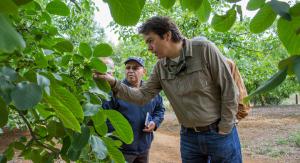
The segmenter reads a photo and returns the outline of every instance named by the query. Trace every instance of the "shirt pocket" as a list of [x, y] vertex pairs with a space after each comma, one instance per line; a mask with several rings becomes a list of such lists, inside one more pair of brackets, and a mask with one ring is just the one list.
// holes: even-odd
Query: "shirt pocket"
[[203, 67], [199, 66], [195, 66], [193, 67], [189, 67], [186, 72], [182, 77], [181, 75], [181, 82], [183, 86], [181, 95], [190, 95], [195, 93], [199, 93], [199, 92], [203, 93], [208, 92], [212, 84], [211, 82], [205, 73], [205, 69]]

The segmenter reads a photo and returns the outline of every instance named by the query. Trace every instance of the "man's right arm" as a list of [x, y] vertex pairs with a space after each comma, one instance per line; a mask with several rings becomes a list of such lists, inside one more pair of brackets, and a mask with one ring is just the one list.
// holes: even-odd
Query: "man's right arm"
[[125, 84], [120, 81], [118, 81], [111, 76], [108, 76], [108, 74], [102, 75], [98, 75], [98, 78], [100, 78], [108, 81], [111, 85], [114, 96], [120, 99], [122, 99], [129, 102], [135, 103], [141, 105], [143, 105], [147, 103], [153, 98], [160, 92], [162, 88], [160, 82], [158, 71], [158, 65], [156, 64], [148, 80], [139, 88], [133, 88], [129, 87]]

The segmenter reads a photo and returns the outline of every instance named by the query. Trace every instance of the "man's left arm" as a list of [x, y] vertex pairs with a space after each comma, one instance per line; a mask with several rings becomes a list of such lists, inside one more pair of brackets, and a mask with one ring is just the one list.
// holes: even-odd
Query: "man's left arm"
[[221, 119], [218, 125], [219, 129], [219, 133], [223, 134], [228, 133], [230, 133], [235, 123], [235, 117], [238, 110], [238, 91], [229, 69], [226, 64], [221, 53], [215, 45], [211, 43], [209, 43], [207, 47], [207, 52], [209, 53], [208, 57], [210, 69], [214, 82], [220, 87], [221, 99]]

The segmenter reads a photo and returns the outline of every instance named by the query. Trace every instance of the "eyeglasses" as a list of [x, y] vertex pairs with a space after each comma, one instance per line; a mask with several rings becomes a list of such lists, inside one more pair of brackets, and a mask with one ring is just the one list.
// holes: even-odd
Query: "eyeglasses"
[[136, 71], [140, 69], [141, 68], [143, 67], [141, 66], [126, 66], [125, 69], [128, 70], [133, 69], [131, 70]]

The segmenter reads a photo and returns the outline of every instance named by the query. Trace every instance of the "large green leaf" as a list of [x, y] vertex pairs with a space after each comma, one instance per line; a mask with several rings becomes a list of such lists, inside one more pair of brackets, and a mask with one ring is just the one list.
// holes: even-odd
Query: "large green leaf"
[[0, 13], [8, 14], [12, 14], [17, 15], [18, 13], [18, 8], [16, 4], [11, 0], [1, 0], [0, 3]]
[[266, 0], [249, 0], [249, 1], [246, 8], [251, 11], [256, 10], [260, 8], [264, 5]]
[[107, 149], [104, 143], [99, 137], [92, 135], [90, 138], [89, 142], [92, 147], [92, 150], [95, 154], [98, 159], [103, 160], [107, 155]]
[[289, 12], [292, 16], [297, 17], [295, 16], [300, 16], [300, 3], [295, 4], [293, 7], [290, 8]]
[[279, 19], [277, 25], [278, 34], [279, 38], [289, 53], [293, 55], [298, 54], [300, 54], [300, 17], [292, 17], [292, 21], [288, 21], [282, 18]]
[[46, 9], [50, 14], [52, 14], [62, 16], [68, 16], [70, 15], [70, 11], [67, 5], [63, 2], [58, 0], [55, 0], [47, 4]]
[[15, 88], [14, 84], [13, 84], [4, 78], [0, 76], [0, 97], [2, 97], [6, 104], [9, 105], [12, 99], [11, 100], [11, 95], [10, 95], [12, 90]]
[[0, 50], [0, 54], [3, 53], [11, 53], [15, 51], [16, 50], [21, 50], [25, 48], [25, 42], [20, 34], [16, 31], [14, 27], [13, 28], [7, 19], [4, 15], [0, 13]]
[[106, 81], [102, 79], [95, 79], [95, 82], [98, 88], [103, 91], [107, 93], [109, 93], [111, 91], [111, 87], [109, 83]]
[[104, 137], [103, 140], [105, 143], [107, 147], [109, 153], [108, 153], [112, 160], [116, 163], [124, 163], [125, 161], [124, 155], [122, 153], [118, 148], [118, 147], [114, 145], [116, 144], [115, 141], [117, 140], [112, 140], [112, 139], [108, 137]]
[[5, 103], [3, 99], [0, 97], [0, 118], [1, 116], [0, 121], [0, 128], [1, 128], [6, 125], [6, 124], [8, 120], [8, 111]]
[[176, 0], [160, 0], [160, 5], [167, 9], [169, 9], [175, 4]]
[[83, 121], [83, 110], [79, 102], [76, 97], [65, 88], [61, 86], [57, 85], [51, 85], [51, 96], [53, 96], [59, 100], [61, 104], [62, 104], [71, 111], [76, 118], [81, 122]]
[[299, 83], [300, 83], [300, 59], [298, 59], [295, 64], [294, 67], [294, 72], [296, 76]]
[[42, 75], [38, 74], [36, 75], [37, 79], [37, 84], [44, 89], [47, 94], [50, 95], [50, 80], [46, 77]]
[[53, 108], [55, 112], [57, 117], [61, 120], [65, 127], [73, 130], [79, 132], [81, 132], [80, 125], [78, 121], [70, 110], [56, 98], [51, 96], [49, 96], [44, 98], [49, 105]]
[[141, 13], [141, 8], [139, 0], [107, 0], [106, 2], [108, 3], [110, 10], [112, 16], [115, 22], [119, 24], [124, 26], [135, 25], [138, 21], [140, 17]]
[[98, 71], [98, 72], [105, 73], [107, 71], [107, 67], [100, 59], [96, 58], [92, 58], [90, 64], [89, 64], [91, 67], [92, 68]]
[[55, 44], [53, 47], [57, 50], [61, 52], [72, 52], [73, 50], [73, 44], [68, 40], [65, 40], [61, 41]]
[[14, 69], [4, 66], [5, 67], [1, 67], [0, 70], [0, 76], [4, 77], [6, 80], [12, 81], [16, 81], [18, 77], [18, 75], [16, 71]]
[[110, 45], [105, 43], [100, 43], [102, 44], [98, 44], [94, 49], [94, 51], [93, 56], [96, 57], [107, 57], [112, 55], [113, 54], [113, 50], [111, 46]]
[[260, 9], [252, 20], [251, 19], [250, 26], [250, 31], [254, 33], [260, 33], [264, 31], [271, 26], [276, 18], [277, 15], [276, 14], [273, 10], [269, 3], [267, 3]]
[[81, 55], [87, 58], [90, 58], [92, 55], [92, 50], [90, 46], [88, 45], [90, 44], [84, 43], [81, 42], [79, 46], [79, 50]]
[[204, 0], [180, 0], [181, 5], [184, 9], [188, 9], [192, 11], [197, 11], [200, 7], [203, 1]]
[[96, 128], [102, 125], [103, 124], [105, 124], [107, 118], [105, 112], [104, 114], [103, 110], [99, 110], [96, 114], [92, 116], [93, 123]]
[[55, 137], [64, 137], [65, 133], [65, 131], [63, 125], [59, 122], [54, 121], [50, 121], [47, 126], [47, 130], [50, 136]]
[[233, 9], [228, 10], [226, 14], [224, 15], [217, 15], [217, 14], [213, 16], [212, 22], [211, 24], [213, 28], [217, 31], [222, 32], [228, 31], [233, 25], [236, 20], [236, 12], [234, 8], [231, 8]]
[[40, 102], [42, 98], [42, 89], [37, 84], [26, 82], [20, 82], [22, 83], [18, 83], [14, 89], [12, 90], [11, 95], [12, 100], [18, 110], [26, 110], [32, 108]]
[[72, 140], [71, 147], [72, 148], [78, 151], [80, 151], [86, 146], [88, 142], [90, 137], [90, 129], [87, 127], [81, 127], [81, 133], [74, 133], [73, 137], [70, 139]]
[[294, 55], [292, 56], [291, 56], [286, 59], [280, 61], [278, 65], [278, 67], [280, 70], [284, 70], [287, 66], [287, 69], [288, 67], [287, 74], [291, 75], [295, 74], [295, 65], [300, 62], [300, 55]]
[[279, 1], [277, 0], [271, 0], [270, 3], [271, 6], [274, 12], [281, 16], [283, 18], [290, 21], [291, 19], [291, 14], [290, 16], [289, 11], [290, 7], [288, 3]]
[[128, 144], [132, 143], [133, 139], [133, 132], [131, 126], [127, 120], [128, 119], [125, 119], [121, 113], [115, 110], [104, 110], [105, 113], [107, 117], [111, 123], [115, 130], [117, 134], [120, 139], [121, 140], [127, 144]]
[[271, 90], [275, 88], [282, 83], [285, 79], [287, 75], [287, 72], [288, 68], [286, 67], [285, 69], [281, 70], [280, 70], [275, 74], [268, 80], [260, 86], [254, 91], [247, 96], [244, 100], [248, 101], [250, 98], [254, 96]]
[[208, 0], [203, 0], [203, 1], [200, 7], [196, 12], [196, 13], [198, 17], [201, 22], [205, 22], [209, 19], [211, 11], [211, 6]]

